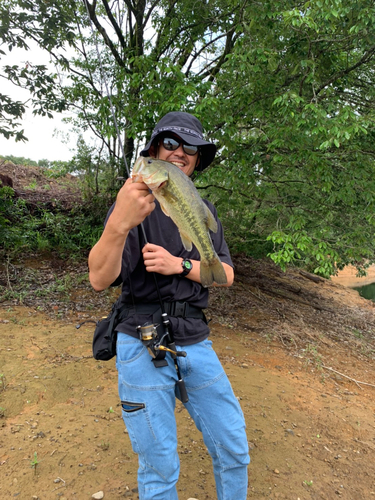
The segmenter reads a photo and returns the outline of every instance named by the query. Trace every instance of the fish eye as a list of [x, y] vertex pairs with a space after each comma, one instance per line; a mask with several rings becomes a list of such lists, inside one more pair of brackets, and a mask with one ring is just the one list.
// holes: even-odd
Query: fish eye
[[147, 162], [148, 164], [152, 164], [152, 160], [149, 159]]

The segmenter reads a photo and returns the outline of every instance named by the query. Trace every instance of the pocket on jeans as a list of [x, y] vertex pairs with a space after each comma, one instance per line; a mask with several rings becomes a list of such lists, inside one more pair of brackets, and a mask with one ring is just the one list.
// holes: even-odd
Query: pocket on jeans
[[135, 453], [144, 455], [148, 452], [150, 445], [157, 440], [153, 427], [153, 419], [151, 419], [145, 403], [139, 403], [130, 401], [122, 400], [121, 403], [123, 419], [130, 438], [133, 450]]
[[206, 348], [210, 350], [213, 350], [212, 343], [212, 341], [208, 339], [206, 339], [202, 341], [202, 345]]
[[130, 363], [136, 360], [142, 356], [147, 350], [140, 340], [131, 337], [123, 334], [118, 336], [117, 343], [117, 363], [126, 364]]
[[132, 413], [141, 410], [145, 408], [145, 404], [144, 403], [140, 403], [129, 401], [121, 401], [121, 406], [124, 412], [127, 413]]

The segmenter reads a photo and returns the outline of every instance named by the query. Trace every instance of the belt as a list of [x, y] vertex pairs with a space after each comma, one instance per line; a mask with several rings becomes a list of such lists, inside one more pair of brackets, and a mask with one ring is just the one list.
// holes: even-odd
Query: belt
[[[201, 319], [205, 320], [205, 316], [202, 309], [191, 305], [187, 302], [175, 301], [173, 302], [163, 302], [163, 308], [166, 313], [170, 316], [174, 317], [191, 318]], [[135, 304], [125, 303], [121, 309], [129, 311], [133, 311], [139, 314], [154, 314], [157, 310], [161, 308], [160, 303], [133, 303]]]

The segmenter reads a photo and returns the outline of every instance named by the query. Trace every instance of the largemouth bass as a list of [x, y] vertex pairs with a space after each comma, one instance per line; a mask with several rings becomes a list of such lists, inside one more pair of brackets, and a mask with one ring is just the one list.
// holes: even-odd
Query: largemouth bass
[[200, 265], [200, 275], [201, 283], [205, 288], [215, 283], [220, 284], [227, 284], [226, 274], [222, 264], [213, 246], [209, 231], [217, 232], [217, 223], [211, 211], [203, 201], [190, 178], [183, 173], [178, 167], [166, 161], [145, 157], [139, 157], [133, 167], [132, 176], [133, 182], [143, 182], [150, 188], [165, 214], [171, 218], [178, 228], [184, 248], [188, 251], [192, 251], [192, 243], [196, 246], [201, 258]]

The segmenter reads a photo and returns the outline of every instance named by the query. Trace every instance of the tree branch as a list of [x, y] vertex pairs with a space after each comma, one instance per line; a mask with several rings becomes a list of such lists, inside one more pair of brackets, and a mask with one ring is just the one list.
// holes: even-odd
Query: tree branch
[[122, 48], [125, 50], [126, 48], [126, 42], [124, 38], [121, 30], [116, 20], [113, 15], [108, 3], [107, 0], [102, 0], [105, 9], [108, 17], [116, 33]]
[[372, 46], [360, 59], [359, 61], [346, 69], [339, 72], [334, 75], [327, 81], [318, 87], [316, 94], [319, 94], [322, 90], [330, 85], [335, 81], [343, 76], [348, 74], [364, 64], [368, 63], [374, 55], [375, 51], [375, 46]]
[[102, 37], [105, 43], [110, 50], [116, 61], [119, 66], [125, 69], [128, 74], [132, 74], [126, 66], [124, 62], [112, 41], [109, 37], [106, 31], [103, 27], [99, 22], [95, 12], [96, 0], [93, 0], [93, 2], [91, 5], [88, 0], [84, 0], [85, 5], [86, 4], [89, 14], [91, 20]]

